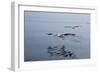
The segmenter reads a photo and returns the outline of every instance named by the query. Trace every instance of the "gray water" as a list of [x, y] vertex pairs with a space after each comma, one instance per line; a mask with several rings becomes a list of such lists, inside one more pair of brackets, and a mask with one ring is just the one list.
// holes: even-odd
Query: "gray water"
[[[90, 16], [89, 14], [67, 13], [60, 13], [48, 12], [26, 11], [24, 13], [25, 18], [24, 16], [24, 61], [38, 61], [47, 60], [51, 60], [72, 59], [86, 59], [90, 58]], [[60, 48], [64, 45], [65, 46], [67, 50], [69, 50], [73, 52], [75, 56], [74, 58], [68, 58], [61, 55], [50, 55], [50, 53], [48, 53], [48, 47], [51, 46], [51, 47], [58, 46], [56, 47]], [[65, 36], [64, 39], [63, 39], [59, 37], [55, 36], [58, 33], [73, 33], [77, 35], [75, 36]], [[69, 26], [71, 27], [78, 26], [80, 26], [74, 29], [70, 28], [69, 27]], [[52, 33], [53, 35], [48, 35], [48, 33]]]

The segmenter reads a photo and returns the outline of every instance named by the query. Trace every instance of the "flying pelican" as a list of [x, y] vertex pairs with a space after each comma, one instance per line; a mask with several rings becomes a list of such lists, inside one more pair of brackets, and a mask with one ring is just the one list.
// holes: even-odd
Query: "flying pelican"
[[75, 29], [81, 26], [76, 25], [78, 26], [64, 26], [64, 28], [70, 28]]
[[48, 33], [48, 35], [53, 35], [63, 39], [64, 41], [65, 36], [76, 36], [76, 34], [72, 33], [58, 33], [54, 34], [52, 33]]

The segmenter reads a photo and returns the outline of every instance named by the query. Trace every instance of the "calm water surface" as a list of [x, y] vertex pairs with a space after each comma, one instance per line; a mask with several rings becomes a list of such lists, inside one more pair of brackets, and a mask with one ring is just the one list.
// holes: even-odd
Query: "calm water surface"
[[[66, 13], [62, 13], [44, 12], [39, 12], [25, 11], [24, 14], [25, 15], [24, 20], [24, 61], [36, 61], [47, 60], [51, 60], [72, 59], [86, 59], [90, 58], [90, 15], [88, 14], [84, 14]], [[66, 50], [71, 51], [75, 56], [72, 58], [66, 56], [62, 56], [65, 54], [61, 54], [61, 52], [59, 51], [57, 51], [57, 49], [62, 49], [60, 48], [64, 45]], [[74, 36], [70, 36], [72, 35], [67, 36], [63, 36], [65, 37], [63, 38], [58, 37], [55, 35], [59, 33], [73, 33], [76, 35]], [[53, 52], [52, 56], [48, 51], [48, 47], [52, 47], [52, 51], [49, 52]], [[55, 52], [60, 52], [60, 55], [56, 53], [55, 55]], [[78, 27], [73, 29], [74, 26], [78, 26]], [[52, 35], [48, 35], [48, 33], [52, 33]], [[56, 45], [56, 50], [54, 48]]]

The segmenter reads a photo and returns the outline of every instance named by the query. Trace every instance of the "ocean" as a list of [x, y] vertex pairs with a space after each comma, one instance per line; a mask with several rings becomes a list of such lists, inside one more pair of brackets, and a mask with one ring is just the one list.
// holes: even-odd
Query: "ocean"
[[66, 60], [83, 59], [89, 59], [90, 57], [90, 14], [80, 13], [70, 13], [64, 12], [66, 13], [60, 12], [55, 12], [31, 11], [24, 11], [24, 60], [25, 62], [36, 61], [54, 60]]

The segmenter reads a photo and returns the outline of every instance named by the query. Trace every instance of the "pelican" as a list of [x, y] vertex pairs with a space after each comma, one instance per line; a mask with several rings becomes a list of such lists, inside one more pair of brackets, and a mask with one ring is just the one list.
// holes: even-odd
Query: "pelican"
[[76, 34], [72, 33], [57, 33], [55, 34], [51, 33], [46, 34], [49, 35], [53, 35], [62, 39], [63, 41], [65, 38], [65, 36], [76, 36]]
[[78, 26], [64, 26], [64, 28], [70, 28], [75, 29], [81, 26], [76, 25]]
[[64, 37], [64, 34], [62, 33], [58, 33], [54, 36], [60, 37]]

